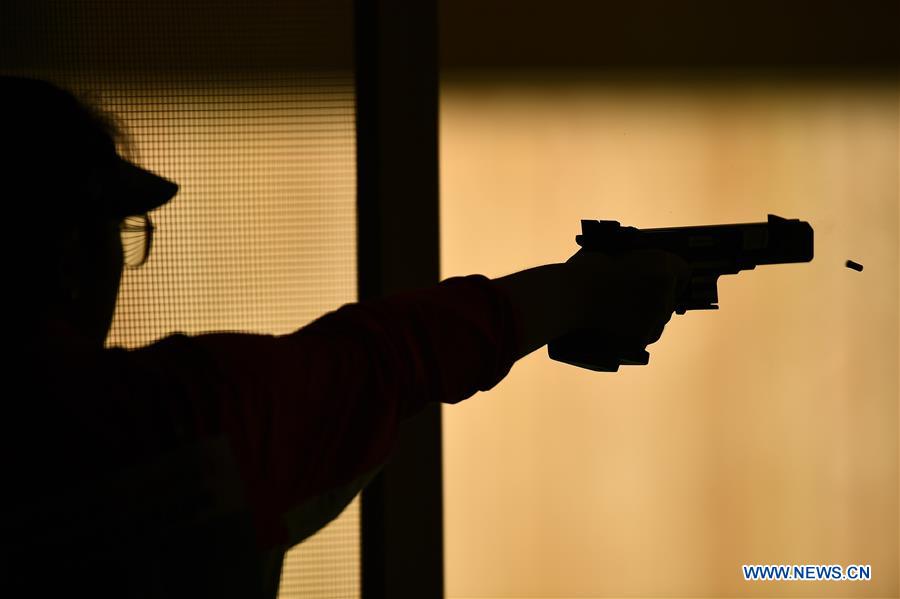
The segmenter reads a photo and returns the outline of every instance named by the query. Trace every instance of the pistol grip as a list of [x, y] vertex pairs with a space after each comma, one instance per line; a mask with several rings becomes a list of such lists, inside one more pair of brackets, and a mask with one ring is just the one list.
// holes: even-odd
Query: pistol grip
[[644, 347], [612, 338], [599, 331], [575, 331], [548, 343], [548, 354], [551, 359], [590, 370], [605, 372], [617, 372], [620, 365], [647, 365], [649, 361], [649, 354]]

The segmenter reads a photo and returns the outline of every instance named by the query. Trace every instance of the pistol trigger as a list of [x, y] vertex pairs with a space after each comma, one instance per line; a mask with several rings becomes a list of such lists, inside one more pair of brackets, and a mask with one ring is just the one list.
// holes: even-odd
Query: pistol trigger
[[712, 305], [718, 303], [717, 284], [719, 274], [705, 275], [696, 276], [691, 280], [690, 295], [690, 301], [692, 305], [701, 304]]

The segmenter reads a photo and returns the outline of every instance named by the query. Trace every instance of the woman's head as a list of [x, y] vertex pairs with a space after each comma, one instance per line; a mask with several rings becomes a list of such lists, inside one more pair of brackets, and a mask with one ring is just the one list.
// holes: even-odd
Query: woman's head
[[176, 185], [136, 166], [120, 157], [116, 148], [119, 131], [112, 119], [66, 90], [43, 81], [16, 77], [0, 77], [0, 119], [2, 123], [0, 197], [8, 216], [4, 239], [10, 287], [20, 324], [25, 334], [39, 319], [62, 318], [95, 343], [103, 344], [111, 323], [123, 265], [120, 225], [125, 216], [145, 213], [168, 201], [177, 191]]

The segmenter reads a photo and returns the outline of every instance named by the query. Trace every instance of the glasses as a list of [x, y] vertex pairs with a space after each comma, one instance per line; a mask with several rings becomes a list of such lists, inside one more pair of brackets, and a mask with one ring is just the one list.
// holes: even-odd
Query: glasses
[[125, 266], [129, 268], [138, 268], [145, 264], [149, 257], [152, 242], [154, 226], [147, 214], [126, 216], [121, 224], [120, 229]]

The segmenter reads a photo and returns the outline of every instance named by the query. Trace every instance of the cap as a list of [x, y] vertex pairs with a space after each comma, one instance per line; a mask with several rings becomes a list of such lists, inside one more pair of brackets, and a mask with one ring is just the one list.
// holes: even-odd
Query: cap
[[118, 217], [123, 217], [145, 213], [160, 207], [177, 194], [179, 188], [176, 183], [148, 171], [117, 155], [108, 173], [100, 183], [102, 199], [109, 214]]
[[[3, 156], [0, 167], [4, 173], [0, 194], [14, 198], [33, 197], [22, 209], [37, 211], [49, 209], [81, 212], [98, 210], [110, 216], [123, 217], [148, 212], [168, 202], [178, 191], [177, 184], [137, 165], [123, 157], [116, 151], [117, 127], [112, 118], [63, 88], [42, 80], [11, 76], [0, 76], [0, 119], [4, 133], [0, 146]], [[76, 192], [87, 183], [90, 194], [84, 197]], [[77, 198], [91, 199], [89, 203], [69, 201]]]

